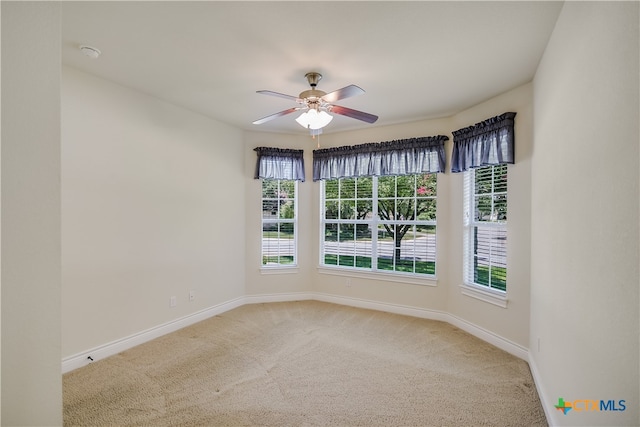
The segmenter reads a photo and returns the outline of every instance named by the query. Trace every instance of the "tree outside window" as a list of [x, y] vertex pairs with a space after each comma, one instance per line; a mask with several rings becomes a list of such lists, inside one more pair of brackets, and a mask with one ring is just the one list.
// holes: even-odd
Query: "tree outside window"
[[437, 179], [436, 174], [419, 174], [417, 175], [349, 178], [336, 179], [324, 181], [323, 217], [324, 239], [322, 264], [328, 265], [415, 274], [435, 275], [435, 246]]

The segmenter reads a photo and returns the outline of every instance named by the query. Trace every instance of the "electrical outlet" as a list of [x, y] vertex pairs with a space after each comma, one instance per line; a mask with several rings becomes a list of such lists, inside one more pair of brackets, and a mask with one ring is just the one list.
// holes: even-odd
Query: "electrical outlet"
[[189, 293], [189, 301], [194, 301], [195, 299], [195, 291], [193, 290], [192, 289]]
[[171, 296], [170, 299], [170, 307], [175, 307], [177, 304], [177, 297], [175, 296]]

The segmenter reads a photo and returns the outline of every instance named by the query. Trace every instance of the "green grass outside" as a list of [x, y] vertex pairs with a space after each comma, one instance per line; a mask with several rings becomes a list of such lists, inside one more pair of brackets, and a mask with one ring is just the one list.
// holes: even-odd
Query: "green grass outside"
[[267, 256], [263, 256], [262, 259], [262, 265], [271, 264], [289, 265], [294, 264], [294, 257], [292, 256], [270, 256], [272, 257]]
[[494, 267], [489, 268], [489, 266], [476, 266], [474, 273], [474, 282], [478, 284], [488, 286], [492, 288], [501, 290], [506, 292], [506, 268], [492, 266]]
[[[394, 265], [393, 259], [385, 258], [378, 258], [378, 263], [377, 267], [379, 270], [394, 271], [421, 274], [427, 274], [431, 275], [435, 274], [435, 262], [427, 261], [415, 261], [415, 271], [413, 260], [401, 260]], [[372, 265], [371, 257], [366, 257], [352, 256], [327, 254], [325, 257], [325, 265], [335, 265], [371, 269]]]

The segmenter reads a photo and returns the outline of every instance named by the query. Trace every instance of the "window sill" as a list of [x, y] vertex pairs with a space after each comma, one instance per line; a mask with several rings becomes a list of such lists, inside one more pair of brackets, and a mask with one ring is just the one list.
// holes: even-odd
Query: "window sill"
[[508, 302], [506, 294], [502, 292], [489, 289], [484, 289], [480, 286], [467, 284], [460, 285], [462, 294], [503, 308], [507, 308]]
[[296, 266], [287, 267], [279, 266], [267, 267], [263, 266], [260, 268], [260, 272], [262, 275], [285, 274], [295, 274], [299, 273], [299, 268]]
[[345, 267], [335, 268], [324, 266], [319, 266], [317, 271], [321, 274], [324, 274], [359, 278], [411, 284], [425, 286], [437, 286], [437, 278], [431, 276], [423, 278], [408, 275], [379, 272], [375, 272], [361, 271], [357, 269], [343, 268]]

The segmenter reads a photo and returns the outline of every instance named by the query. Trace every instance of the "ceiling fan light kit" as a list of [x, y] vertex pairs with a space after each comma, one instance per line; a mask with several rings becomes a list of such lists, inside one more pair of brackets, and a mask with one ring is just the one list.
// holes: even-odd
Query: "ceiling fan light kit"
[[316, 72], [309, 72], [305, 76], [312, 89], [301, 92], [298, 97], [293, 96], [266, 90], [257, 91], [257, 93], [284, 98], [295, 101], [301, 106], [295, 107], [264, 117], [253, 122], [257, 125], [297, 111], [304, 111], [296, 120], [297, 123], [309, 130], [312, 136], [318, 135], [322, 132], [322, 128], [328, 125], [332, 121], [333, 117], [329, 112], [342, 115], [370, 123], [374, 123], [378, 118], [377, 116], [367, 113], [333, 104], [336, 101], [364, 93], [364, 90], [355, 85], [350, 85], [329, 93], [316, 89], [318, 82], [322, 79], [322, 75]]
[[309, 111], [301, 114], [296, 120], [301, 126], [307, 129], [317, 130], [322, 128], [329, 124], [332, 120], [333, 116], [329, 115], [326, 111], [321, 111], [319, 112], [315, 109], [309, 109]]

